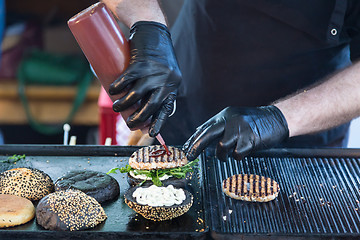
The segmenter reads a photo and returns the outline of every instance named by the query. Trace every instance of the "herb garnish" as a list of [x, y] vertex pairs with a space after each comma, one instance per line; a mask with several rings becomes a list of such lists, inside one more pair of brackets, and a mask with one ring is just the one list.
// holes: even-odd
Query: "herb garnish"
[[15, 163], [20, 160], [23, 159], [25, 159], [26, 155], [25, 157], [25, 154], [21, 155], [14, 154], [14, 155], [7, 158], [7, 160], [0, 161], [0, 162], [5, 163]]
[[157, 186], [161, 186], [163, 185], [159, 178], [163, 177], [165, 175], [170, 175], [180, 179], [181, 178], [185, 178], [187, 173], [189, 172], [193, 172], [193, 166], [195, 166], [199, 160], [200, 159], [194, 159], [196, 160], [190, 162], [183, 166], [175, 168], [164, 169], [144, 170], [134, 169], [129, 165], [124, 166], [126, 167], [116, 168], [112, 168], [109, 172], [108, 170], [107, 174], [114, 173], [118, 173], [115, 171], [119, 170], [121, 174], [122, 173], [128, 173], [132, 170], [136, 176], [142, 174], [152, 179], [153, 184]]

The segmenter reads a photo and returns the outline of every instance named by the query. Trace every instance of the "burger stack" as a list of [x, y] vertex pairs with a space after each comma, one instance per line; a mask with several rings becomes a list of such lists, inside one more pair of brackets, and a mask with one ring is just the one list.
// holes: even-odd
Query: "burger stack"
[[126, 167], [113, 169], [109, 172], [113, 173], [118, 170], [123, 173], [127, 173], [128, 182], [131, 186], [125, 194], [125, 203], [136, 212], [145, 218], [155, 221], [163, 221], [172, 219], [180, 216], [186, 213], [192, 205], [194, 197], [189, 191], [185, 189], [190, 177], [193, 168], [197, 161], [188, 162], [184, 152], [173, 146], [169, 146], [167, 153], [160, 145], [153, 145], [141, 148], [134, 152], [129, 159], [129, 163]]

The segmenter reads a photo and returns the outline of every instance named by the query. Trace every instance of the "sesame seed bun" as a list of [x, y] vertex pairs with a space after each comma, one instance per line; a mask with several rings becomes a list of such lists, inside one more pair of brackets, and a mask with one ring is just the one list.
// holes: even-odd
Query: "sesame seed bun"
[[45, 228], [45, 229], [63, 231], [72, 231], [89, 229], [94, 227], [104, 221], [107, 217], [104, 210], [98, 202], [93, 198], [78, 190], [72, 190], [71, 189], [64, 191], [59, 191], [49, 194], [39, 201], [36, 211], [36, 215], [37, 223]]
[[4, 194], [0, 194], [0, 228], [4, 228], [11, 227], [23, 224], [33, 219], [35, 215], [35, 207], [31, 201], [25, 198], [20, 197], [13, 195]]
[[32, 168], [16, 168], [0, 173], [0, 194], [7, 194], [14, 195], [26, 198], [32, 201], [36, 201], [39, 200], [48, 194], [54, 191], [54, 185], [52, 180], [49, 175], [40, 170]]

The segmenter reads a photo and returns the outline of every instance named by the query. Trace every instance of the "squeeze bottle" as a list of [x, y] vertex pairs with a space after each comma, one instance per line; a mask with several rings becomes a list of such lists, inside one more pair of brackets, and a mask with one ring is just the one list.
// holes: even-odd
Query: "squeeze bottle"
[[[94, 73], [113, 102], [126, 94], [110, 95], [108, 92], [110, 84], [114, 82], [128, 66], [130, 58], [130, 54], [129, 45], [120, 27], [111, 12], [104, 3], [100, 2], [92, 5], [79, 13], [68, 20], [68, 25], [71, 31], [91, 66]], [[139, 106], [136, 103], [134, 106], [120, 113], [125, 121]], [[144, 133], [147, 133], [149, 121], [148, 121], [139, 127]]]
[[[92, 5], [79, 13], [68, 20], [68, 25], [71, 31], [90, 64], [96, 76], [113, 102], [126, 94], [110, 95], [108, 92], [110, 84], [116, 80], [127, 67], [129, 65], [130, 55], [129, 45], [122, 31], [110, 10], [109, 11], [104, 3], [100, 2]], [[134, 106], [120, 113], [125, 121], [134, 111], [136, 111], [139, 105], [135, 104]], [[168, 148], [167, 148], [163, 139], [159, 133], [156, 137], [160, 143], [165, 149], [167, 154], [170, 155]], [[150, 119], [138, 128], [144, 133], [147, 133]]]

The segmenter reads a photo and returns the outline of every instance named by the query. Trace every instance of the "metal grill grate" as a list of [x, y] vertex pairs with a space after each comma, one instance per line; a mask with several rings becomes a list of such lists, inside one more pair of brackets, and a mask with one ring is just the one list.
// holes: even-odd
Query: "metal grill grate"
[[[208, 206], [211, 210], [211, 227], [215, 233], [222, 234], [228, 233], [249, 235], [256, 234], [287, 236], [292, 235], [305, 236], [309, 235], [318, 236], [360, 236], [360, 159], [356, 157], [308, 157], [306, 153], [303, 157], [273, 157], [269, 156], [249, 157], [242, 161], [236, 161], [231, 159], [225, 163], [219, 161], [208, 153], [205, 157], [206, 183], [206, 198], [209, 199]], [[260, 203], [246, 202], [232, 199], [223, 194], [221, 186], [223, 180], [238, 173], [256, 174], [272, 178], [280, 184], [280, 192], [278, 198], [268, 203]]]

